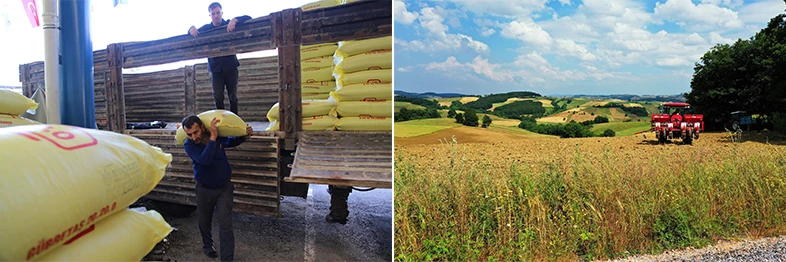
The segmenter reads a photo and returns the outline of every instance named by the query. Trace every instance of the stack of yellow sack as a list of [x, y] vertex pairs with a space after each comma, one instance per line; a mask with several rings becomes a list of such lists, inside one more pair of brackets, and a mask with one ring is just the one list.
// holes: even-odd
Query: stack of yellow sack
[[[247, 124], [238, 116], [231, 111], [218, 109], [216, 110], [211, 110], [203, 112], [197, 115], [205, 126], [206, 130], [208, 128], [213, 118], [215, 118], [220, 121], [216, 125], [219, 137], [238, 136], [247, 136], [246, 128]], [[177, 129], [175, 137], [177, 145], [183, 145], [187, 137], [186, 133], [181, 125], [177, 123]]]
[[312, 2], [301, 6], [302, 11], [308, 11], [320, 9], [333, 6], [339, 5], [343, 3], [343, 1], [341, 0], [320, 0], [318, 1]]
[[38, 104], [34, 101], [18, 93], [4, 89], [0, 89], [0, 128], [13, 126], [26, 125], [41, 124], [41, 123], [22, 117], [21, 115], [29, 111], [33, 111], [38, 108]]
[[303, 100], [310, 100], [329, 99], [329, 93], [335, 88], [335, 82], [332, 74], [333, 68], [333, 54], [338, 47], [336, 42], [316, 45], [306, 46], [301, 46], [301, 96]]
[[119, 133], [61, 125], [26, 125], [0, 128], [0, 149], [14, 149], [3, 154], [3, 160], [14, 164], [0, 165], [0, 213], [0, 261], [24, 261], [35, 260], [58, 261], [139, 261], [161, 240], [173, 229], [155, 212], [141, 213], [125, 209], [153, 189], [163, 177], [166, 169], [172, 160], [172, 156], [140, 139]]
[[336, 101], [337, 106], [333, 113], [339, 117], [337, 130], [392, 130], [392, 37], [381, 37], [371, 39], [339, 42], [339, 46], [334, 55], [336, 65], [332, 75], [336, 78], [336, 89], [332, 92], [330, 100]]
[[[328, 99], [322, 100], [302, 100], [302, 130], [307, 131], [331, 131], [335, 129], [338, 119], [329, 113], [334, 111], [336, 107], [336, 102]], [[279, 125], [279, 103], [276, 103], [268, 112], [267, 117], [270, 123], [269, 127], [265, 130], [270, 131], [276, 131], [280, 130]]]

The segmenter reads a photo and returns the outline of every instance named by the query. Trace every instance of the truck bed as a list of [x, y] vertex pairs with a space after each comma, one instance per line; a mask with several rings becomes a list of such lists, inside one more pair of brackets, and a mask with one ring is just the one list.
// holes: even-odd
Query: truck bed
[[301, 133], [299, 144], [297, 148], [291, 174], [286, 180], [291, 182], [382, 188], [392, 188], [392, 132], [348, 131], [305, 131]]

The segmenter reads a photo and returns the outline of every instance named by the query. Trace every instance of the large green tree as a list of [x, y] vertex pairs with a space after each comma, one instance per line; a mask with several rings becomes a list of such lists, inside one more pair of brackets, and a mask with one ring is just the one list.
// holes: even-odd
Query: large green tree
[[767, 27], [763, 29], [754, 36], [747, 40], [740, 39], [733, 44], [718, 44], [702, 56], [701, 61], [695, 65], [693, 77], [691, 81], [691, 91], [685, 95], [688, 102], [694, 107], [695, 112], [705, 114], [705, 123], [711, 128], [719, 128], [728, 118], [731, 111], [743, 110], [755, 114], [761, 114], [771, 116], [786, 113], [786, 109], [783, 105], [786, 101], [786, 33], [786, 14], [780, 14], [770, 20]]

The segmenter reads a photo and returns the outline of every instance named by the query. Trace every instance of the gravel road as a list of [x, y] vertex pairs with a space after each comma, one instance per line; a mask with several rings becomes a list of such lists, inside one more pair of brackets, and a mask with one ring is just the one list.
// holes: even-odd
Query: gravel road
[[722, 241], [714, 245], [698, 249], [688, 249], [669, 251], [657, 256], [649, 255], [637, 256], [610, 261], [714, 261], [786, 261], [786, 236], [780, 236], [753, 240], [731, 241]]

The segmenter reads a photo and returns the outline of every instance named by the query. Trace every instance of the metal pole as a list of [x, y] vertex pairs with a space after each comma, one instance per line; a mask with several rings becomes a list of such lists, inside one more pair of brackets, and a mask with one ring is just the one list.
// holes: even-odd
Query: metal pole
[[46, 124], [61, 124], [60, 103], [60, 96], [61, 90], [60, 81], [61, 69], [59, 48], [60, 40], [60, 27], [58, 11], [58, 0], [43, 0], [43, 26], [45, 45], [45, 93], [46, 108], [45, 112], [39, 112], [46, 115]]
[[93, 51], [90, 35], [90, 0], [61, 0], [60, 5], [61, 26], [62, 24], [60, 43], [63, 67], [62, 74], [63, 83], [61, 91], [60, 104], [62, 124], [96, 129], [94, 98], [93, 59]]

